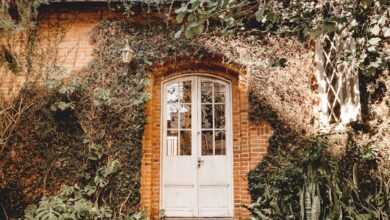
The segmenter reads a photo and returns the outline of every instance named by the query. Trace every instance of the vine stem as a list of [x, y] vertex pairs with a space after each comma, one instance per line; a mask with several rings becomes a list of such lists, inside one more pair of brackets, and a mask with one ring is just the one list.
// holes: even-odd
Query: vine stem
[[45, 174], [43, 182], [44, 190], [44, 195], [47, 195], [47, 182], [48, 176], [49, 176], [52, 169], [56, 160], [52, 160], [54, 161], [51, 161], [48, 169]]
[[129, 199], [131, 195], [132, 191], [129, 191], [129, 192], [126, 198], [121, 204], [119, 211], [120, 216], [122, 213], [122, 211], [124, 207]]
[[5, 220], [8, 220], [9, 219], [6, 211], [5, 208], [4, 208], [2, 203], [0, 201], [0, 206], [5, 217]]

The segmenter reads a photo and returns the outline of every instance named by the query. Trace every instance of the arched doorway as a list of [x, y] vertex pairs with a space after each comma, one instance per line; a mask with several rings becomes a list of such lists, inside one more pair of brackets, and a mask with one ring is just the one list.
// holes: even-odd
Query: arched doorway
[[231, 85], [229, 81], [205, 75], [189, 75], [162, 81], [161, 102], [162, 111], [161, 132], [162, 141], [161, 146], [161, 208], [167, 217], [233, 217], [232, 157], [233, 155], [232, 144], [232, 104]]

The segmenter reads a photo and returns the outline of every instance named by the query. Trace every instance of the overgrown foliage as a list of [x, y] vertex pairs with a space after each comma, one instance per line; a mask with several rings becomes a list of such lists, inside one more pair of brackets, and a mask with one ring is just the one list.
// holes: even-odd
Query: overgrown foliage
[[118, 160], [108, 161], [108, 164], [98, 169], [93, 181], [81, 188], [77, 185], [63, 187], [59, 193], [54, 196], [48, 197], [43, 197], [38, 206], [34, 204], [26, 208], [24, 219], [29, 220], [61, 219], [84, 220], [108, 219], [135, 220], [141, 220], [146, 219], [142, 212], [136, 212], [129, 214], [122, 214], [123, 205], [120, 208], [120, 216], [114, 216], [113, 210], [105, 204], [99, 204], [100, 194], [108, 185], [110, 183], [109, 178], [120, 170], [120, 164]]
[[[134, 91], [134, 83], [138, 87], [142, 86], [142, 78], [134, 78], [132, 74], [124, 74], [122, 80], [127, 79], [133, 81], [133, 85], [129, 83], [122, 87], [117, 84], [106, 85], [105, 90], [116, 89], [108, 99], [102, 99], [96, 88], [100, 81], [92, 74], [88, 79], [88, 85], [86, 81], [79, 82], [75, 81], [67, 84], [51, 85], [48, 91], [44, 88], [37, 90], [33, 88], [27, 88], [20, 95], [19, 100], [31, 98], [35, 101], [21, 117], [20, 123], [16, 125], [1, 157], [2, 177], [1, 186], [2, 204], [11, 206], [5, 208], [12, 211], [10, 215], [17, 215], [23, 211], [25, 204], [29, 204], [40, 199], [42, 195], [50, 196], [58, 190], [63, 185], [81, 184], [84, 191], [88, 191], [90, 198], [94, 197], [95, 205], [104, 204], [112, 209], [112, 217], [119, 216], [136, 210], [139, 199], [140, 163], [141, 159], [141, 142], [144, 121], [143, 112], [143, 104], [145, 100], [142, 90]], [[108, 105], [108, 100], [116, 101], [120, 98], [127, 98], [125, 105], [116, 104], [116, 106]], [[77, 208], [76, 206], [60, 213], [65, 215]], [[57, 200], [56, 196], [46, 198], [50, 201]], [[127, 88], [131, 89], [131, 93], [126, 91]], [[117, 96], [115, 92], [119, 92], [121, 96]]]
[[37, 33], [37, 27], [38, 9], [43, 4], [47, 4], [49, 0], [23, 0], [7, 1], [3, 0], [0, 5], [0, 69], [4, 66], [10, 71], [14, 73], [19, 73], [23, 70], [29, 74], [31, 74], [33, 62], [32, 58], [35, 46]]
[[34, 27], [36, 25], [36, 21], [38, 14], [38, 9], [41, 4], [47, 4], [48, 0], [18, 0], [14, 1], [2, 1], [0, 7], [0, 36], [11, 34], [26, 29]]
[[[109, 207], [111, 217], [102, 214], [102, 219], [112, 219], [119, 218], [135, 211], [139, 208], [140, 169], [142, 156], [141, 142], [145, 120], [144, 111], [144, 105], [148, 97], [146, 92], [147, 76], [142, 66], [122, 64], [119, 55], [123, 40], [119, 39], [117, 44], [113, 44], [109, 35], [111, 29], [103, 28], [96, 31], [96, 39], [97, 47], [94, 60], [84, 74], [83, 79], [75, 78], [68, 81], [48, 80], [45, 85], [27, 84], [14, 101], [12, 107], [3, 111], [10, 113], [20, 105], [26, 110], [20, 113], [19, 123], [13, 124], [14, 128], [7, 137], [3, 152], [0, 157], [0, 163], [2, 179], [0, 183], [2, 203], [9, 216], [20, 216], [26, 204], [37, 202], [42, 196], [46, 196], [38, 210], [34, 211], [32, 215], [38, 215], [39, 210], [55, 205], [59, 198], [68, 207], [59, 214], [66, 215], [78, 209], [74, 204], [68, 204], [76, 198], [70, 197], [56, 196], [56, 192], [64, 185], [72, 186], [77, 183], [82, 190], [95, 192], [87, 197], [77, 197], [85, 208]], [[105, 168], [113, 161], [119, 161], [122, 166], [112, 176]], [[96, 184], [96, 189], [92, 189], [91, 183]], [[24, 100], [31, 100], [31, 102], [24, 103]], [[82, 217], [77, 219], [86, 219]]]
[[[342, 34], [344, 40], [352, 39], [356, 40], [358, 54], [356, 55], [359, 59], [358, 65], [362, 71], [368, 74], [372, 74], [376, 71], [383, 70], [388, 67], [390, 58], [386, 52], [385, 41], [390, 36], [389, 19], [390, 13], [388, 1], [380, 0], [356, 1], [324, 1], [323, 3], [311, 0], [299, 1], [281, 1], [277, 0], [265, 1], [253, 1], [249, 0], [241, 1], [230, 0], [228, 1], [222, 0], [208, 1], [197, 0], [189, 2], [176, 10], [177, 16], [177, 21], [184, 24], [182, 28], [179, 32], [186, 31], [186, 36], [190, 37], [205, 30], [211, 19], [221, 20], [233, 27], [239, 26], [250, 31], [266, 34], [271, 33], [277, 34], [285, 36], [298, 35], [303, 40], [309, 37], [314, 38], [320, 34], [334, 32]], [[352, 51], [345, 51], [345, 55], [346, 59], [352, 55]]]
[[303, 137], [280, 121], [271, 108], [258, 100], [256, 96], [251, 96], [251, 102], [254, 107], [252, 115], [258, 115], [254, 120], [263, 119], [268, 120], [273, 128], [273, 135], [269, 141], [270, 145], [267, 155], [249, 175], [249, 189], [254, 203], [248, 207], [252, 213], [254, 219], [388, 219], [390, 215], [390, 187], [389, 170], [378, 167], [381, 158], [376, 155], [371, 148], [365, 145], [360, 145], [354, 141], [354, 134], [350, 133], [346, 141], [341, 141], [340, 136], [335, 139], [345, 148], [345, 152], [338, 154], [332, 153], [335, 144], [332, 136], [316, 136], [312, 138]]
[[[264, 160], [249, 176], [250, 188], [254, 204], [250, 207], [255, 218], [262, 219], [323, 219], [327, 217], [331, 219], [385, 219], [389, 217], [389, 174], [378, 163], [387, 160], [376, 147], [376, 140], [385, 139], [388, 125], [380, 126], [389, 114], [385, 107], [384, 113], [370, 116], [376, 122], [367, 131], [358, 127], [358, 131], [368, 136], [364, 145], [355, 143], [357, 133], [350, 133], [346, 156], [336, 158], [328, 152], [329, 147], [326, 138], [306, 139], [303, 134], [311, 132], [310, 126], [302, 127], [312, 122], [309, 110], [313, 103], [308, 64], [309, 48], [296, 44], [295, 37], [304, 40], [321, 33], [337, 32], [348, 33], [343, 37], [356, 39], [358, 54], [358, 67], [363, 77], [363, 91], [367, 87], [367, 104], [385, 103], [388, 78], [383, 74], [389, 66], [386, 49], [388, 34], [388, 3], [384, 1], [345, 1], [341, 4], [319, 5], [312, 1], [210, 1], [192, 0], [176, 10], [178, 23], [184, 24], [175, 35], [176, 26], [151, 19], [144, 19], [142, 24], [123, 22], [102, 22], [92, 35], [97, 48], [94, 61], [81, 73], [85, 78], [65, 82], [49, 81], [46, 86], [26, 86], [11, 106], [0, 110], [0, 116], [4, 124], [0, 124], [0, 168], [0, 194], [3, 199], [0, 204], [11, 217], [21, 216], [26, 204], [39, 204], [26, 212], [26, 218], [69, 217], [76, 219], [141, 219], [142, 215], [128, 215], [138, 209], [140, 180], [141, 142], [145, 120], [144, 104], [147, 99], [146, 86], [150, 67], [171, 59], [192, 57], [195, 61], [218, 53], [227, 62], [232, 62], [244, 68], [250, 77], [251, 89], [256, 98], [252, 97], [250, 117], [254, 123], [263, 118], [273, 125], [274, 135], [270, 142], [270, 151]], [[6, 59], [7, 68], [18, 70], [20, 59], [6, 46], [1, 57]], [[123, 64], [120, 60], [122, 47], [128, 41], [135, 54], [135, 59], [129, 64]], [[29, 44], [26, 57], [30, 59], [36, 35], [30, 35]], [[290, 118], [295, 118], [295, 128], [285, 124]], [[235, 34], [227, 36], [221, 34], [220, 29]], [[346, 63], [350, 57], [349, 51], [344, 51]], [[26, 8], [33, 9], [36, 1], [24, 1], [33, 3]], [[303, 116], [298, 120], [295, 112]], [[115, 168], [107, 170], [115, 162]]]
[[316, 1], [312, 0], [298, 1], [287, 1], [279, 0], [261, 1], [247, 0], [243, 1], [229, 0], [215, 0], [211, 1], [196, 0], [185, 3], [176, 11], [177, 22], [183, 25], [177, 33], [177, 38], [184, 32], [186, 37], [191, 37], [215, 26], [209, 23], [222, 23], [223, 31], [229, 30], [233, 33], [248, 32], [261, 36], [274, 34], [285, 37], [297, 36], [303, 41], [316, 40], [319, 35], [332, 33], [338, 35], [342, 41], [352, 41], [352, 46], [337, 52], [340, 57], [339, 62], [344, 62], [349, 65], [353, 65], [363, 79], [361, 88], [363, 95], [368, 97], [361, 97], [367, 107], [370, 98], [376, 95], [386, 79], [382, 75], [387, 74], [390, 66], [389, 45], [387, 41], [390, 36], [389, 22], [390, 18], [390, 6], [387, 0], [378, 0], [356, 1], [352, 0], [342, 1]]
[[361, 147], [352, 142], [348, 143], [346, 154], [339, 158], [335, 158], [326, 151], [326, 144], [317, 139], [300, 146], [279, 146], [279, 149], [274, 149], [249, 176], [250, 184], [250, 190], [255, 201], [250, 207], [255, 219], [388, 219], [390, 215], [390, 184], [389, 180], [377, 172], [375, 158], [367, 149], [362, 151]]
[[99, 192], [107, 186], [108, 182], [108, 178], [119, 170], [119, 162], [114, 160], [109, 162], [106, 166], [99, 169], [94, 179], [93, 184], [89, 184], [80, 189], [76, 184], [74, 187], [64, 187], [58, 195], [50, 197], [45, 197], [39, 202], [39, 206], [31, 205], [25, 211], [25, 219], [29, 220], [57, 219], [110, 219], [112, 218], [112, 212], [107, 206], [99, 207], [99, 203], [93, 203], [91, 197], [98, 201], [99, 197]]

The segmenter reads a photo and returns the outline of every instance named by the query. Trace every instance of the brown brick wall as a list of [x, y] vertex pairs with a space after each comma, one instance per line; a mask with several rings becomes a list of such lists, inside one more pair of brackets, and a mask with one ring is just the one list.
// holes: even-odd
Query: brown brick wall
[[[91, 39], [92, 31], [101, 20], [114, 18], [120, 15], [110, 12], [106, 8], [93, 11], [93, 8], [87, 9], [86, 8], [73, 11], [64, 9], [56, 10], [43, 10], [40, 16], [39, 27], [37, 37], [38, 41], [34, 50], [33, 62], [37, 64], [34, 72], [41, 76], [39, 80], [48, 77], [63, 78], [80, 71], [88, 65], [93, 60], [93, 51], [95, 46]], [[17, 94], [23, 83], [26, 79], [26, 74], [22, 72], [16, 75], [12, 73], [5, 68], [0, 68], [0, 78], [5, 79], [0, 81], [0, 97], [10, 98]], [[24, 48], [25, 41], [18, 39], [11, 39], [11, 44], [16, 53], [20, 53], [19, 48]], [[48, 70], [53, 65], [58, 66], [64, 74], [60, 76], [57, 75], [47, 76]], [[29, 79], [36, 79], [30, 76]]]

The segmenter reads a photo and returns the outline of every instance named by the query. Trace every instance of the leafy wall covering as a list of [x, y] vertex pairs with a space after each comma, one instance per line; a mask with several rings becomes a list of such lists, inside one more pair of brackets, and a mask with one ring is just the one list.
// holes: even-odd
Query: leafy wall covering
[[[367, 109], [365, 121], [352, 125], [349, 133], [328, 135], [319, 134], [313, 106], [318, 103], [313, 72], [313, 44], [310, 40], [302, 43], [299, 35], [276, 35], [272, 27], [267, 33], [254, 31], [233, 31], [233, 35], [221, 32], [219, 26], [203, 28], [190, 36], [180, 35], [176, 32], [183, 27], [170, 22], [164, 24], [150, 15], [137, 20], [102, 21], [91, 36], [96, 45], [93, 63], [70, 79], [48, 81], [43, 85], [28, 81], [16, 99], [11, 104], [2, 100], [0, 114], [2, 122], [10, 122], [2, 127], [0, 150], [0, 194], [3, 199], [1, 205], [10, 217], [21, 217], [26, 209], [25, 219], [31, 219], [54, 215], [56, 217], [73, 217], [77, 219], [129, 219], [139, 207], [141, 144], [144, 124], [147, 120], [144, 114], [144, 105], [148, 99], [147, 88], [150, 72], [157, 66], [162, 67], [167, 61], [198, 60], [216, 59], [226, 64], [234, 64], [247, 73], [250, 89], [251, 120], [254, 124], [264, 119], [271, 124], [274, 130], [267, 156], [249, 175], [249, 187], [254, 204], [249, 207], [256, 219], [316, 219], [320, 218], [355, 219], [386, 219], [389, 215], [389, 197], [388, 146], [385, 141], [388, 130], [388, 77], [384, 74], [362, 75], [362, 83]], [[37, 76], [46, 76], [33, 60], [22, 61], [21, 72], [33, 72]], [[135, 52], [135, 57], [130, 64], [122, 63], [120, 53], [127, 41]], [[47, 69], [54, 75], [60, 69], [57, 63], [47, 62]], [[265, 25], [273, 27], [278, 20], [273, 23], [259, 19]], [[39, 32], [33, 32], [37, 35], [29, 40], [39, 39]]]

